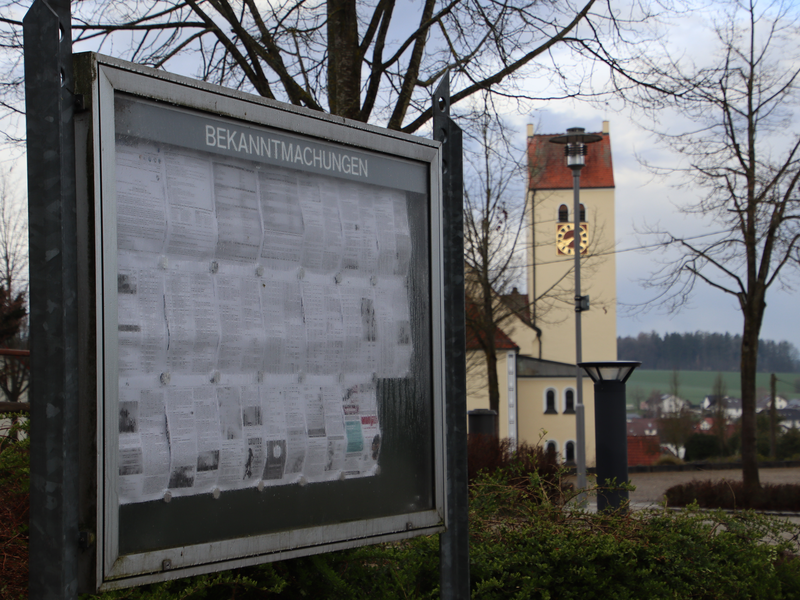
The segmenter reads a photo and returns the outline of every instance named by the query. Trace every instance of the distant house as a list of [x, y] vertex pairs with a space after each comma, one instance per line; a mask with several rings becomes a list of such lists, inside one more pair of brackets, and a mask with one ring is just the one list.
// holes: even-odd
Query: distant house
[[657, 418], [663, 416], [680, 413], [680, 412], [691, 408], [691, 403], [674, 395], [664, 394], [657, 398], [651, 398], [641, 403], [640, 409], [645, 411]]
[[695, 432], [707, 433], [713, 429], [714, 425], [714, 418], [707, 417], [703, 419], [698, 423], [694, 427]]
[[628, 466], [647, 465], [652, 465], [658, 460], [661, 454], [661, 449], [660, 440], [658, 436], [658, 423], [656, 419], [644, 418], [629, 418], [627, 421], [627, 439], [628, 461]]
[[644, 465], [648, 466], [653, 464], [658, 461], [662, 453], [658, 436], [630, 436], [627, 438], [628, 448], [628, 466]]
[[[742, 408], [741, 399], [724, 396], [722, 402], [724, 412], [726, 420], [730, 422], [737, 420], [742, 416]], [[701, 407], [704, 411], [714, 413], [716, 412], [718, 399], [717, 396], [710, 395], [705, 397], [701, 404]]]
[[658, 436], [658, 423], [656, 419], [640, 418], [632, 420], [627, 422], [627, 434], [629, 437], [634, 436]]
[[[771, 397], [767, 395], [762, 397], [757, 400], [756, 407], [756, 411], [757, 413], [770, 410], [771, 404]], [[785, 409], [788, 407], [788, 403], [786, 399], [776, 394], [775, 403], [776, 409], [779, 410]]]
[[785, 408], [776, 411], [778, 416], [778, 422], [781, 429], [785, 431], [792, 429], [800, 429], [800, 408]]
[[716, 407], [719, 400], [722, 399], [723, 405], [725, 405], [729, 399], [729, 396], [726, 395], [721, 397], [717, 395], [706, 395], [701, 404], [701, 408], [705, 411], [711, 411]]
[[[705, 417], [695, 424], [693, 428], [695, 433], [711, 434], [712, 435], [716, 433], [715, 421], [715, 417]], [[726, 423], [726, 436], [729, 437], [735, 433], [736, 429], [736, 425], [728, 419], [725, 419]]]

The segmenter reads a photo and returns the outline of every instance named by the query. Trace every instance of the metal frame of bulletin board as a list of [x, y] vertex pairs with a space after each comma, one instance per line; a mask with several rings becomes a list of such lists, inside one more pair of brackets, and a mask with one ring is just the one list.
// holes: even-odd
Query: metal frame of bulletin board
[[82, 358], [81, 399], [88, 435], [81, 442], [81, 520], [94, 549], [82, 557], [85, 588], [111, 589], [442, 531], [446, 525], [445, 495], [443, 305], [441, 217], [441, 144], [272, 101], [93, 54], [76, 55], [74, 80], [84, 106], [75, 114], [78, 224], [78, 288]]

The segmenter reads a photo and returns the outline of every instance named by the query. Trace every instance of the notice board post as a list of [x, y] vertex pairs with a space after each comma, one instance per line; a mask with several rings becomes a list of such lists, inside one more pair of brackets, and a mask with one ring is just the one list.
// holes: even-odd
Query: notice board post
[[77, 597], [78, 579], [78, 405], [77, 237], [73, 113], [74, 100], [69, 1], [64, 0], [47, 2], [36, 0], [24, 18], [24, 32], [30, 247], [30, 345], [31, 349], [30, 392], [31, 416], [30, 527], [30, 598], [72, 599]]
[[450, 106], [449, 75], [445, 75], [433, 97], [433, 112], [434, 138], [443, 143], [442, 172], [443, 204], [443, 222], [442, 226], [444, 247], [443, 260], [444, 291], [446, 311], [444, 318], [445, 332], [445, 370], [446, 390], [445, 395], [447, 468], [447, 500], [448, 528], [440, 537], [441, 584], [442, 598], [448, 600], [468, 598], [470, 593], [469, 562], [466, 383], [466, 351], [463, 216], [463, 162], [461, 129], [449, 116]]

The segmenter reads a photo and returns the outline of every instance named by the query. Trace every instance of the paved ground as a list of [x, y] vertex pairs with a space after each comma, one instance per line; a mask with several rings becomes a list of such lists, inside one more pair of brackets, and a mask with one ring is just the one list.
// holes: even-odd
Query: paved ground
[[[741, 469], [732, 469], [730, 470], [698, 471], [664, 472], [656, 473], [636, 473], [630, 474], [631, 481], [636, 487], [635, 491], [630, 492], [630, 501], [636, 503], [660, 503], [666, 490], [671, 486], [695, 480], [716, 480], [720, 479], [741, 480], [742, 476]], [[759, 475], [761, 483], [800, 483], [800, 468], [793, 468], [759, 469]]]

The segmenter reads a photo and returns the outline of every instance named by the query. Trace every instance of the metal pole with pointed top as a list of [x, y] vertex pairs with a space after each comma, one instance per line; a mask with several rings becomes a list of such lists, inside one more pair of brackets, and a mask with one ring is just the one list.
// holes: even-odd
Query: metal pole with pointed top
[[75, 599], [78, 592], [78, 340], [77, 295], [77, 229], [75, 173], [74, 108], [70, 15], [69, 0], [36, 0], [23, 20], [25, 72], [30, 254], [31, 448], [29, 596], [33, 599]]
[[469, 566], [466, 383], [466, 348], [463, 213], [463, 176], [462, 131], [449, 116], [450, 103], [449, 74], [445, 76], [433, 95], [433, 115], [434, 139], [442, 142], [443, 252], [445, 347], [445, 420], [447, 485], [446, 494], [447, 529], [440, 537], [440, 564], [441, 598], [445, 600], [460, 600], [469, 598], [470, 590]]
[[[575, 292], [574, 296], [575, 310], [576, 383], [577, 401], [576, 405], [577, 487], [582, 491], [587, 488], [586, 465], [585, 418], [585, 406], [583, 400], [582, 370], [578, 365], [582, 360], [582, 328], [581, 313], [588, 309], [588, 296], [581, 296], [581, 255], [584, 251], [581, 247], [580, 173], [585, 163], [584, 157], [587, 153], [587, 144], [599, 141], [603, 138], [596, 134], [586, 134], [584, 128], [574, 127], [568, 129], [567, 134], [551, 138], [549, 142], [564, 145], [567, 165], [573, 172], [573, 247]], [[585, 496], [581, 493], [580, 499], [581, 503]]]

